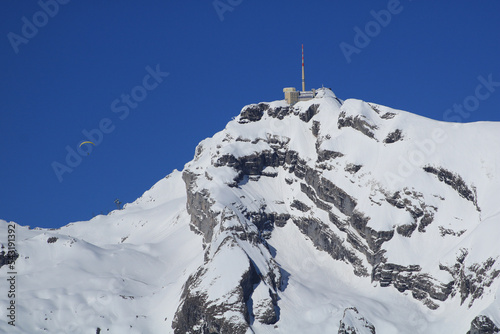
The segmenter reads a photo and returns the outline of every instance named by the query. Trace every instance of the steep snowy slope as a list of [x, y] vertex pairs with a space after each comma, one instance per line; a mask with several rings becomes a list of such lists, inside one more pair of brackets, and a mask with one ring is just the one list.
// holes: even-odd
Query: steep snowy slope
[[[410, 113], [352, 99], [341, 101], [328, 89], [320, 89], [316, 98], [290, 106], [284, 100], [246, 106], [226, 128], [198, 145], [194, 158], [181, 172], [175, 171], [124, 209], [55, 230], [32, 230], [16, 225], [16, 327], [0, 322], [0, 330], [15, 333], [94, 333], [283, 333], [370, 333], [492, 333], [500, 326], [499, 277], [500, 206], [496, 195], [500, 189], [500, 124], [490, 122], [457, 124], [434, 121]], [[0, 222], [0, 242], [7, 241], [7, 222]], [[0, 267], [1, 278], [9, 277], [7, 265]], [[2, 306], [11, 302], [6, 293], [0, 295]]]
[[[95, 333], [99, 327], [103, 333], [109, 328], [111, 333], [156, 333], [168, 327], [167, 322], [172, 320], [181, 288], [188, 275], [204, 261], [200, 237], [190, 231], [185, 206], [185, 188], [180, 172], [174, 171], [171, 175], [160, 181], [135, 202], [127, 205], [123, 210], [113, 212], [106, 216], [98, 216], [89, 221], [70, 224], [58, 230], [30, 229], [17, 225], [15, 229], [16, 247], [19, 257], [16, 262], [16, 316], [15, 327], [8, 325], [4, 306], [0, 325], [0, 333]], [[1, 241], [7, 240], [6, 222], [1, 221]], [[1, 305], [8, 305], [7, 293], [1, 293]], [[0, 270], [3, 283], [8, 269], [5, 265]]]

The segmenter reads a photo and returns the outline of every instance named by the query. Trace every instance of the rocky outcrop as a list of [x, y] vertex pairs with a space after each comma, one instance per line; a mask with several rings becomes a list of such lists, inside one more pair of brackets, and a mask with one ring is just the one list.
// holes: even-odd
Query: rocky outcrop
[[363, 116], [359, 115], [355, 116], [346, 116], [346, 112], [342, 111], [339, 116], [337, 125], [339, 129], [346, 127], [350, 127], [354, 129], [359, 131], [370, 138], [375, 139], [375, 135], [372, 131], [377, 129], [377, 127], [368, 123]]
[[390, 196], [386, 196], [386, 201], [390, 204], [399, 209], [403, 209], [410, 213], [413, 219], [412, 224], [403, 224], [398, 226], [397, 231], [400, 234], [406, 237], [411, 237], [411, 235], [418, 225], [418, 232], [425, 232], [425, 228], [433, 222], [434, 214], [437, 210], [435, 206], [426, 205], [422, 193], [421, 193], [404, 188], [402, 191], [397, 191]]
[[55, 243], [58, 239], [58, 237], [50, 237], [47, 239], [47, 243]]
[[[245, 209], [241, 211], [244, 215], [247, 220], [257, 227], [259, 240], [252, 240], [255, 244], [264, 242], [260, 238], [268, 239], [271, 235], [272, 231], [275, 226], [284, 226], [286, 222], [291, 216], [288, 214], [269, 213], [265, 211], [265, 206], [262, 206], [258, 212], [250, 212]], [[248, 234], [242, 237], [242, 240], [246, 240]]]
[[480, 315], [476, 317], [475, 317], [471, 323], [471, 325], [470, 330], [466, 333], [469, 334], [492, 334], [499, 333], [500, 329], [496, 326], [490, 318], [484, 315]]
[[320, 130], [320, 122], [318, 121], [313, 121], [313, 125], [311, 129], [312, 133], [315, 137], [318, 137]]
[[386, 138], [385, 138], [383, 142], [387, 144], [393, 143], [402, 139], [403, 138], [402, 133], [403, 132], [399, 129], [396, 129], [396, 130], [388, 134]]
[[[334, 206], [350, 218], [348, 222], [341, 222], [334, 215], [330, 214], [331, 221], [348, 234], [348, 240], [353, 243], [353, 247], [363, 252], [372, 264], [380, 261], [382, 254], [380, 248], [382, 243], [391, 239], [394, 231], [376, 231], [366, 226], [368, 218], [355, 211], [356, 201], [343, 190], [327, 179], [322, 177], [320, 173], [308, 166], [306, 162], [300, 158], [298, 152], [280, 149], [287, 146], [283, 144], [272, 151], [263, 151], [250, 155], [237, 158], [231, 155], [225, 155], [217, 160], [216, 166], [230, 166], [239, 173], [233, 184], [238, 184], [247, 175], [261, 175], [264, 168], [269, 167], [282, 167], [302, 181], [301, 190], [321, 209], [328, 211]], [[309, 236], [318, 249], [338, 249], [331, 244], [327, 247], [323, 237], [319, 238], [317, 234], [311, 232], [319, 230], [328, 234], [327, 240], [335, 240], [341, 244], [341, 237], [332, 238], [333, 232], [326, 225], [319, 229], [307, 229], [303, 231]], [[335, 253], [334, 258], [348, 259], [354, 266], [356, 274], [365, 276], [369, 274], [366, 269], [360, 266], [361, 260], [355, 256], [340, 256]], [[359, 237], [351, 229], [347, 228], [348, 224], [352, 226], [367, 242], [360, 242]], [[340, 254], [350, 253], [346, 251]]]
[[376, 334], [376, 330], [373, 324], [364, 318], [358, 311], [355, 307], [351, 307], [344, 310], [343, 318], [340, 320], [340, 324], [338, 334]]
[[469, 188], [461, 176], [457, 174], [447, 170], [441, 167], [437, 168], [431, 166], [427, 166], [422, 169], [427, 172], [436, 175], [440, 181], [445, 183], [453, 188], [460, 196], [473, 203], [478, 211], [481, 211], [477, 203], [477, 197], [476, 190], [473, 186]]
[[319, 108], [319, 104], [312, 104], [312, 105], [308, 107], [308, 109], [304, 112], [299, 114], [299, 118], [303, 121], [307, 123], [308, 123], [313, 116], [317, 114]]
[[5, 265], [8, 265], [14, 263], [18, 259], [19, 255], [16, 251], [10, 251], [6, 252], [3, 250], [1, 251], [0, 252], [0, 268]]
[[[204, 334], [207, 333], [231, 333], [242, 334], [246, 333], [249, 328], [251, 313], [247, 306], [254, 289], [254, 285], [259, 283], [261, 280], [257, 271], [249, 259], [248, 268], [241, 276], [240, 284], [234, 287], [224, 286], [224, 282], [214, 282], [211, 284], [219, 284], [219, 289], [223, 289], [225, 298], [215, 298], [203, 290], [202, 283], [209, 274], [208, 266], [204, 266], [200, 267], [197, 272], [189, 277], [184, 286], [180, 304], [173, 321], [173, 328], [175, 334], [194, 333]], [[224, 317], [224, 313], [230, 313], [235, 315], [229, 318]], [[214, 279], [219, 281], [220, 277]]]
[[363, 265], [362, 260], [351, 250], [345, 246], [341, 238], [331, 231], [331, 229], [324, 223], [317, 219], [307, 218], [293, 219], [294, 224], [299, 228], [301, 232], [308, 236], [317, 248], [330, 254], [334, 259], [352, 263], [354, 273], [359, 276], [367, 276], [367, 270]]
[[[269, 324], [279, 321], [279, 310], [277, 292], [281, 287], [282, 280], [279, 268], [272, 258], [269, 247], [266, 241], [275, 225], [284, 225], [289, 215], [266, 212], [264, 204], [258, 211], [249, 211], [244, 207], [235, 206], [231, 208], [217, 209], [213, 206], [216, 201], [207, 189], [199, 189], [197, 183], [199, 178], [206, 178], [205, 173], [196, 173], [186, 169], [183, 174], [187, 195], [187, 210], [191, 217], [191, 230], [204, 235], [205, 263], [186, 281], [180, 304], [173, 323], [175, 333], [246, 333], [253, 321]], [[237, 286], [228, 285], [218, 277], [214, 279], [210, 276], [209, 269], [212, 263], [217, 261], [220, 253], [237, 257], [232, 260], [240, 263], [243, 251], [240, 247], [240, 242], [246, 242], [251, 247], [255, 246], [256, 252], [263, 252], [267, 248], [268, 254], [264, 257], [269, 259], [265, 268], [258, 268], [251, 259], [245, 256], [248, 266], [242, 273]], [[226, 156], [219, 163], [236, 166], [251, 175], [262, 175], [262, 166], [266, 164], [266, 160], [250, 159], [243, 161]], [[224, 291], [224, 299], [208, 293], [206, 284], [218, 286], [217, 291]], [[228, 319], [224, 314], [235, 314]], [[267, 294], [261, 293], [264, 288]], [[228, 183], [228, 187], [234, 186]]]
[[252, 315], [255, 320], [263, 324], [269, 325], [274, 324], [279, 321], [279, 314], [280, 310], [278, 304], [278, 298], [277, 294], [270, 289], [264, 284], [259, 284], [252, 293], [251, 302]]
[[269, 108], [267, 111], [267, 113], [270, 117], [277, 118], [280, 120], [284, 119], [283, 118], [291, 113], [293, 109], [289, 106], [287, 106], [283, 107]]
[[349, 163], [349, 165], [348, 163], [344, 169], [345, 171], [350, 173], [353, 174], [357, 173], [360, 169], [361, 169], [362, 165], [360, 165]]
[[438, 226], [438, 227], [440, 231], [440, 236], [444, 237], [445, 236], [447, 235], [459, 237], [464, 233], [467, 231], [465, 230], [455, 231], [451, 229], [445, 228], [442, 226]]
[[344, 155], [340, 152], [339, 152], [328, 150], [322, 150], [318, 151], [318, 157], [317, 162], [321, 162], [326, 161], [332, 159], [334, 159], [338, 157], [342, 157]]
[[395, 113], [389, 112], [387, 112], [381, 116], [379, 116], [383, 119], [390, 119], [394, 118], [397, 114]]
[[311, 208], [302, 202], [296, 199], [292, 202], [291, 207], [303, 212], [306, 212], [310, 210]]
[[421, 270], [420, 266], [416, 265], [403, 266], [391, 263], [384, 263], [374, 267], [372, 274], [372, 280], [380, 282], [380, 286], [385, 287], [392, 285], [400, 292], [411, 291], [414, 298], [422, 301], [427, 306], [432, 309], [435, 309], [439, 306], [432, 300], [445, 301], [452, 291], [453, 280], [446, 285], [434, 279], [429, 275], [420, 272]]
[[490, 257], [485, 261], [481, 263], [475, 263], [467, 266], [465, 261], [469, 253], [467, 249], [462, 249], [453, 266], [447, 266], [441, 265], [439, 269], [448, 271], [454, 277], [452, 295], [459, 294], [461, 298], [461, 305], [470, 298], [468, 306], [471, 307], [476, 299], [481, 298], [486, 288], [490, 287], [495, 279], [500, 275], [500, 270], [492, 268], [497, 260]]
[[204, 237], [205, 243], [209, 243], [212, 240], [213, 230], [217, 223], [216, 218], [217, 214], [210, 209], [213, 203], [210, 199], [208, 191], [204, 190], [200, 191], [193, 191], [197, 177], [195, 173], [185, 170], [182, 176], [186, 184], [187, 194], [187, 199], [186, 208], [191, 217], [191, 229], [197, 233], [201, 233]]
[[269, 105], [265, 103], [261, 103], [257, 104], [253, 104], [246, 107], [241, 111], [240, 116], [239, 122], [242, 123], [255, 122], [260, 120], [264, 114], [265, 111], [269, 109]]
[[399, 234], [405, 237], [411, 237], [412, 234], [417, 227], [417, 224], [415, 223], [411, 224], [405, 224], [397, 226], [396, 230], [398, 234]]

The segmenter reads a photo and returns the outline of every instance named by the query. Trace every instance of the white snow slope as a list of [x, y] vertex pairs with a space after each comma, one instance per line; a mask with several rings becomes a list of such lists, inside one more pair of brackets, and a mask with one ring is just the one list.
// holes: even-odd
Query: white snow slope
[[[475, 316], [484, 315], [500, 328], [500, 260], [500, 204], [500, 124], [491, 122], [458, 124], [435, 121], [406, 112], [354, 99], [340, 101], [329, 89], [321, 89], [315, 99], [290, 106], [283, 101], [248, 106], [220, 132], [200, 143], [193, 161], [186, 164], [183, 172], [175, 171], [157, 183], [140, 198], [123, 208], [85, 222], [75, 222], [56, 230], [34, 229], [0, 220], [0, 241], [7, 256], [9, 235], [14, 235], [15, 249], [19, 256], [11, 269], [7, 263], [0, 267], [0, 333], [182, 333], [175, 323], [185, 302], [186, 289], [194, 296], [205, 295], [208, 305], [234, 305], [213, 317], [243, 327], [243, 333], [338, 333], [340, 328], [356, 328], [358, 333], [386, 333], [467, 333]], [[297, 152], [303, 165], [333, 184], [355, 201], [354, 211], [366, 218], [366, 227], [359, 229], [349, 222], [351, 210], [321, 195], [310, 179], [293, 170], [293, 160], [282, 165], [263, 162], [264, 168], [254, 173], [250, 162], [243, 167], [223, 161], [224, 157], [239, 160], [269, 152]], [[395, 278], [387, 285], [374, 274], [379, 263], [419, 267], [418, 272], [439, 287], [449, 286], [445, 297], [433, 295], [430, 289], [414, 285], [398, 289]], [[321, 221], [321, 232], [336, 240], [339, 246], [359, 261], [347, 259], [322, 246], [304, 221]], [[248, 300], [234, 292], [249, 266], [257, 269], [261, 280], [255, 281]], [[191, 201], [195, 193], [209, 199], [198, 212], [212, 212], [214, 225], [206, 225], [207, 217], [198, 217], [187, 207], [201, 204]], [[283, 222], [262, 228], [251, 213], [285, 217]], [[197, 319], [198, 323], [190, 327], [190, 333], [205, 333], [215, 323]], [[264, 105], [262, 115], [247, 117], [244, 111]], [[380, 243], [378, 249], [365, 237], [365, 233], [385, 232], [371, 240]], [[13, 300], [15, 304], [15, 327], [7, 309]], [[15, 276], [15, 297], [9, 297], [9, 281]], [[416, 275], [403, 269], [398, 279]], [[270, 310], [275, 319], [264, 321]], [[305, 191], [307, 181], [314, 195]], [[368, 255], [384, 259], [380, 261], [371, 260]], [[194, 175], [191, 184], [185, 176]], [[333, 224], [332, 215], [341, 223]]]

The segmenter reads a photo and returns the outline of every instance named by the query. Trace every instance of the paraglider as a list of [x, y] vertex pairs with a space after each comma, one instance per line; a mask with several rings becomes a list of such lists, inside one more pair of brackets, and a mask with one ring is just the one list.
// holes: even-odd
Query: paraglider
[[[81, 144], [80, 142], [79, 149], [83, 146], [81, 145], [88, 144], [92, 144], [94, 147], [95, 145], [93, 142], [89, 141], [83, 141]], [[89, 155], [92, 150], [92, 148], [90, 148], [90, 151], [87, 151], [87, 155]]]
[[84, 144], [88, 144], [86, 143], [91, 144], [94, 146], [96, 145], [92, 142], [90, 141], [89, 141], [85, 141], [83, 142], [78, 146], [80, 147]]

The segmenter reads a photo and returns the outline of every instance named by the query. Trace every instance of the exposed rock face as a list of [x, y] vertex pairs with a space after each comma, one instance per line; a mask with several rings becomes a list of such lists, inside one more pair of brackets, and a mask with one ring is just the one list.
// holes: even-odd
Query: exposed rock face
[[[186, 281], [174, 322], [175, 333], [247, 333], [255, 323], [268, 325], [280, 322], [280, 292], [287, 288], [282, 276], [285, 271], [275, 259], [276, 251], [268, 243], [276, 229], [292, 224], [319, 250], [327, 253], [332, 259], [348, 263], [356, 276], [378, 282], [377, 287], [395, 289], [434, 310], [450, 297], [459, 293], [463, 302], [470, 297], [470, 305], [482, 295], [485, 288], [490, 286], [500, 272], [494, 269], [495, 258], [484, 263], [465, 265], [463, 259], [452, 266], [441, 265], [436, 269], [448, 272], [453, 279], [441, 282], [417, 263], [404, 265], [391, 262], [385, 245], [395, 239], [402, 244], [427, 233], [434, 233], [444, 237], [460, 238], [466, 229], [457, 230], [434, 223], [443, 198], [419, 187], [403, 185], [392, 191], [385, 189], [382, 181], [371, 176], [373, 169], [346, 153], [344, 143], [335, 137], [344, 128], [349, 127], [357, 131], [356, 138], [362, 142], [389, 148], [405, 144], [387, 145], [403, 140], [403, 130], [398, 128], [379, 130], [380, 122], [390, 122], [399, 115], [376, 105], [361, 104], [361, 108], [368, 108], [364, 114], [353, 115], [352, 110], [339, 105], [339, 113], [333, 117], [335, 131], [326, 134], [324, 124], [316, 120], [323, 111], [321, 104], [287, 106], [263, 103], [244, 107], [237, 122], [242, 126], [258, 129], [258, 135], [252, 136], [227, 130], [212, 147], [198, 146], [194, 162], [186, 167], [183, 173], [187, 195], [187, 211], [190, 216], [192, 230], [204, 236], [205, 264]], [[221, 258], [223, 248], [230, 249], [231, 263], [246, 263], [233, 271], [239, 273], [235, 284], [217, 288], [224, 292], [224, 298], [215, 297], [207, 291], [206, 282], [218, 287], [219, 280], [210, 270]], [[423, 175], [432, 174], [478, 208], [476, 189], [468, 185], [462, 177], [440, 167], [422, 166], [418, 171]], [[339, 333], [375, 333], [375, 327], [353, 308], [347, 308], [340, 323]], [[303, 130], [297, 138], [260, 127], [259, 122], [268, 119], [290, 123], [299, 120]], [[259, 183], [270, 184], [268, 192], [277, 187], [283, 190], [271, 201], [257, 198], [249, 185], [257, 187]], [[367, 204], [400, 219], [385, 225], [376, 220], [385, 215], [373, 216], [367, 212]], [[356, 188], [373, 187], [368, 200], [352, 195]], [[197, 162], [202, 160], [211, 162], [207, 168]], [[259, 261], [254, 261], [250, 254], [259, 254]], [[217, 179], [222, 170], [225, 176], [223, 180]], [[234, 145], [235, 149], [225, 149], [225, 145]], [[306, 145], [310, 151], [305, 152], [300, 149]], [[299, 137], [307, 132], [308, 140]], [[228, 313], [234, 314], [232, 318], [224, 317]]]
[[493, 282], [500, 274], [500, 270], [493, 269], [496, 259], [491, 258], [491, 257], [482, 263], [477, 263], [467, 266], [465, 265], [465, 261], [468, 255], [468, 251], [462, 248], [462, 253], [457, 258], [455, 265], [452, 267], [441, 266], [441, 269], [449, 272], [455, 279], [453, 286], [452, 295], [459, 294], [461, 298], [461, 305], [470, 297], [468, 307], [472, 306], [475, 300], [482, 297], [485, 289], [491, 286]]
[[[210, 209], [211, 204], [207, 191], [203, 191], [199, 192], [188, 192], [188, 200], [186, 205], [188, 212], [191, 216], [191, 220], [192, 226], [196, 228], [196, 230], [202, 233], [206, 243], [210, 242], [212, 238], [213, 230], [217, 223], [215, 214]], [[189, 190], [193, 187], [196, 177], [193, 173], [187, 171], [183, 173], [183, 178]]]
[[271, 290], [267, 288], [265, 284], [259, 284], [252, 294], [252, 302], [253, 316], [255, 320], [263, 324], [270, 325], [274, 324], [279, 321], [279, 316], [278, 295]]
[[240, 116], [240, 122], [242, 123], [259, 121], [262, 117], [264, 113], [269, 107], [269, 105], [264, 103], [262, 103], [255, 105], [251, 105], [243, 109]]
[[[223, 300], [216, 303], [208, 297], [206, 292], [198, 290], [200, 284], [207, 274], [208, 268], [200, 268], [196, 274], [191, 276], [185, 284], [183, 293], [181, 297], [182, 302], [177, 312], [173, 323], [174, 333], [198, 333], [202, 334], [207, 333], [228, 333], [245, 334], [248, 328], [250, 314], [247, 305], [248, 301], [253, 290], [253, 285], [258, 283], [260, 279], [254, 267], [250, 263], [248, 269], [242, 276], [239, 285], [229, 292], [231, 303]], [[228, 319], [223, 316], [227, 312], [243, 315], [241, 317], [236, 316]]]
[[397, 114], [390, 112], [388, 112], [384, 114], [380, 117], [383, 119], [391, 119], [395, 117], [396, 115]]
[[467, 231], [465, 230], [455, 231], [451, 229], [444, 228], [443, 226], [439, 226], [440, 234], [443, 237], [447, 235], [456, 236], [460, 236]]
[[59, 239], [56, 237], [50, 237], [47, 239], [47, 243], [54, 243]]
[[406, 237], [411, 237], [412, 234], [417, 227], [417, 224], [413, 224], [407, 224], [399, 225], [396, 230], [398, 234], [399, 234]]
[[402, 132], [400, 129], [396, 129], [396, 130], [388, 134], [386, 138], [384, 139], [384, 143], [391, 144], [389, 143], [393, 143], [402, 139]]
[[334, 259], [339, 260], [347, 261], [352, 264], [354, 273], [359, 276], [367, 276], [368, 274], [367, 270], [363, 265], [362, 260], [351, 250], [345, 247], [341, 239], [329, 229], [327, 225], [316, 219], [309, 219], [304, 218], [300, 219], [294, 219], [293, 221], [301, 231], [303, 233], [309, 237], [317, 248], [330, 254]]
[[310, 121], [313, 116], [317, 113], [319, 108], [319, 104], [314, 104], [310, 106], [309, 106], [305, 112], [300, 114], [299, 113], [299, 118], [306, 123]]
[[445, 169], [441, 167], [437, 168], [430, 166], [426, 166], [423, 170], [429, 173], [434, 174], [438, 177], [439, 181], [443, 182], [450, 186], [459, 193], [459, 195], [468, 200], [472, 202], [476, 207], [479, 212], [480, 210], [479, 206], [478, 208], [476, 191], [474, 187], [469, 188], [464, 181], [461, 176]]
[[421, 269], [418, 265], [403, 266], [389, 263], [384, 263], [374, 268], [372, 276], [374, 280], [380, 281], [380, 286], [386, 286], [393, 285], [398, 291], [403, 292], [410, 290], [414, 299], [422, 300], [425, 305], [432, 309], [436, 309], [438, 306], [433, 300], [445, 301], [452, 291], [452, 282], [446, 285], [439, 282], [428, 275], [420, 273]]
[[346, 171], [352, 174], [354, 174], [358, 172], [361, 169], [362, 165], [358, 165], [350, 163], [346, 165], [345, 170]]
[[306, 212], [310, 210], [311, 208], [302, 202], [298, 200], [294, 200], [292, 204], [291, 203], [291, 207], [301, 211], [304, 212]]
[[359, 131], [370, 138], [374, 138], [373, 130], [376, 130], [376, 126], [371, 125], [365, 120], [364, 120], [362, 116], [346, 116], [346, 112], [342, 111], [338, 119], [338, 128], [340, 129], [344, 127], [350, 127], [354, 129]]
[[341, 157], [344, 155], [340, 152], [338, 152], [327, 150], [321, 150], [323, 151], [318, 151], [318, 162], [321, 162], [337, 158], [337, 157]]
[[[365, 226], [367, 219], [360, 213], [355, 211], [356, 201], [345, 192], [327, 179], [321, 177], [319, 173], [307, 165], [305, 161], [299, 158], [298, 152], [288, 150], [286, 151], [281, 150], [287, 143], [281, 143], [275, 151], [264, 151], [258, 154], [236, 158], [232, 156], [223, 156], [217, 161], [216, 166], [229, 166], [238, 171], [238, 175], [233, 184], [237, 184], [247, 175], [261, 175], [265, 167], [283, 167], [301, 181], [301, 190], [320, 208], [328, 211], [333, 205], [344, 214], [350, 217], [350, 221], [355, 229], [367, 239], [368, 247], [356, 241], [356, 237], [346, 228], [348, 222], [342, 222], [334, 215], [330, 213], [330, 219], [339, 229], [344, 230], [351, 235], [355, 247], [365, 253], [372, 262], [381, 259], [378, 252], [383, 241], [392, 238], [393, 231], [385, 232], [377, 232]], [[367, 269], [362, 267], [360, 259], [351, 252], [344, 248], [340, 239], [322, 223], [315, 220], [309, 220], [305, 222], [301, 219], [297, 219], [293, 221], [312, 240], [319, 249], [329, 251], [335, 259], [346, 259], [354, 265], [355, 272], [359, 275], [368, 275]]]
[[467, 334], [494, 334], [500, 332], [500, 329], [493, 323], [489, 317], [482, 315], [475, 317], [474, 319], [471, 323], [471, 327]]
[[420, 193], [404, 188], [403, 191], [397, 191], [391, 196], [386, 198], [386, 201], [390, 204], [399, 209], [403, 209], [410, 213], [413, 218], [412, 224], [403, 225], [398, 227], [397, 232], [403, 236], [410, 237], [418, 224], [418, 232], [425, 232], [425, 227], [432, 223], [434, 214], [437, 210], [437, 208], [433, 206], [427, 205], [422, 201], [423, 195]]
[[338, 334], [376, 334], [375, 328], [372, 324], [359, 314], [358, 310], [354, 307], [352, 307], [344, 310], [343, 320], [340, 320], [340, 325], [339, 329]]
[[267, 110], [268, 115], [274, 118], [281, 120], [286, 116], [290, 114], [293, 110], [291, 107], [287, 106], [282, 106], [280, 107], [272, 108]]
[[14, 251], [10, 251], [6, 252], [2, 250], [1, 252], [0, 250], [0, 268], [5, 265], [7, 265], [13, 263], [18, 259], [19, 255], [18, 253]]
[[[191, 226], [194, 231], [203, 235], [205, 243], [205, 265], [199, 268], [196, 274], [192, 275], [184, 285], [184, 291], [181, 297], [181, 304], [177, 310], [173, 325], [175, 333], [247, 333], [252, 318], [264, 324], [273, 324], [279, 320], [279, 307], [277, 303], [277, 292], [281, 283], [280, 270], [269, 253], [265, 239], [273, 229], [275, 223], [282, 224], [289, 217], [275, 214], [268, 214], [262, 211], [251, 212], [242, 207], [238, 212], [226, 208], [221, 211], [213, 208], [215, 201], [207, 190], [198, 191], [196, 181], [201, 176], [187, 170], [183, 174], [188, 196], [187, 209], [191, 216]], [[237, 286], [227, 286], [217, 277], [211, 279], [210, 266], [220, 261], [223, 253], [226, 261], [229, 253], [233, 262], [240, 265], [232, 270], [241, 274]], [[265, 251], [269, 260], [265, 268], [257, 268], [253, 262], [237, 245], [241, 242], [247, 242], [252, 247], [264, 246], [259, 252]], [[258, 175], [262, 171], [258, 164], [248, 160], [240, 162], [227, 156], [223, 161], [228, 164], [235, 164], [247, 172], [239, 174], [241, 178], [245, 175]], [[205, 281], [212, 281], [211, 285], [218, 286], [218, 291], [225, 291], [223, 299], [215, 298], [202, 288]], [[224, 315], [228, 313], [236, 314], [228, 320]], [[262, 296], [261, 289], [266, 290], [267, 298]], [[255, 229], [245, 227], [249, 222]], [[242, 261], [247, 261], [247, 266], [241, 266]], [[255, 298], [254, 304], [249, 302]], [[220, 251], [225, 248], [225, 252]]]

